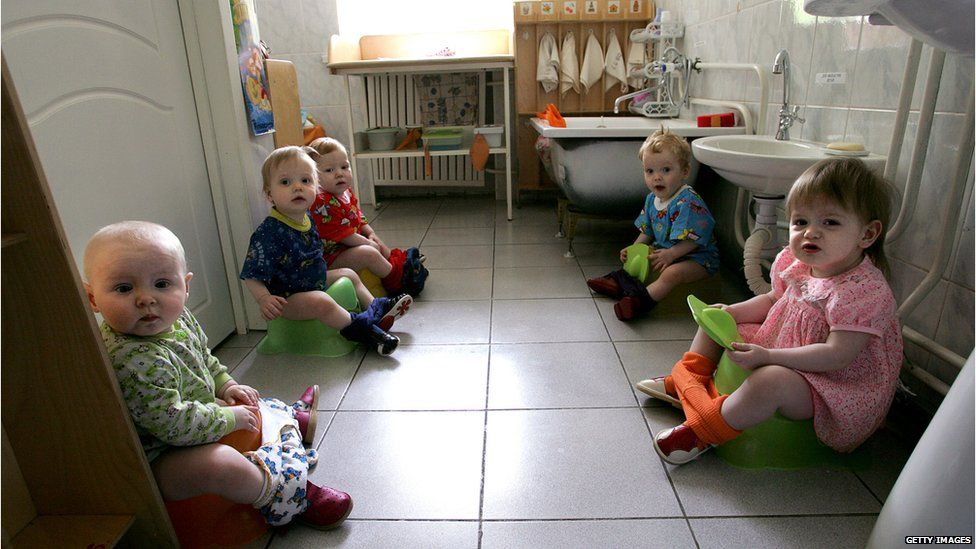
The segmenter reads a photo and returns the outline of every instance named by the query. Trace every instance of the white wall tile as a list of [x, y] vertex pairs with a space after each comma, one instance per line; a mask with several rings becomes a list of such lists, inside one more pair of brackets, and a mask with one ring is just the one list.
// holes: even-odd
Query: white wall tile
[[301, 0], [304, 19], [305, 33], [304, 37], [305, 41], [303, 53], [327, 53], [330, 36], [334, 34], [339, 34], [339, 30], [337, 8], [335, 0]]
[[850, 75], [853, 79], [851, 107], [896, 109], [911, 40], [908, 35], [896, 27], [865, 24], [862, 27], [860, 45], [857, 56], [856, 74]]
[[281, 59], [283, 55], [290, 55], [304, 52], [305, 34], [304, 18], [302, 14], [302, 0], [260, 0], [255, 6], [261, 38], [271, 48], [273, 57]]
[[[971, 328], [974, 324], [974, 306], [976, 295], [973, 291], [955, 284], [947, 284], [947, 290], [945, 302], [940, 319], [935, 341], [965, 358], [974, 350], [974, 332]], [[937, 376], [945, 381], [951, 382], [957, 371], [952, 365], [948, 371], [932, 372], [942, 374]]]
[[[860, 35], [861, 17], [837, 17], [835, 18], [818, 18], [813, 51], [807, 73], [797, 71], [798, 76], [806, 76], [806, 80], [797, 80], [798, 85], [807, 87], [806, 104], [822, 106], [845, 107], [850, 106], [851, 86], [855, 77], [854, 73]], [[841, 73], [844, 77], [833, 83], [817, 83], [817, 75], [822, 73]]]
[[827, 143], [844, 140], [845, 132], [849, 109], [845, 108], [827, 108], [807, 106], [800, 109], [800, 114], [806, 121], [802, 123], [796, 122], [790, 130], [792, 137], [799, 137], [805, 140]]
[[[909, 326], [929, 338], [935, 338], [939, 324], [939, 320], [947, 289], [947, 283], [941, 281], [913, 311], [906, 320], [902, 318], [902, 324]], [[925, 278], [926, 272], [894, 257], [889, 252], [888, 257], [891, 270], [890, 283], [896, 301], [900, 306]]]
[[969, 199], [964, 201], [966, 214], [962, 224], [958, 243], [950, 260], [950, 281], [972, 290], [976, 287], [973, 282], [976, 275], [976, 267], [974, 267], [974, 250], [976, 246], [974, 242], [974, 214], [976, 214], [976, 203], [974, 203], [973, 172], [970, 171], [968, 186]]

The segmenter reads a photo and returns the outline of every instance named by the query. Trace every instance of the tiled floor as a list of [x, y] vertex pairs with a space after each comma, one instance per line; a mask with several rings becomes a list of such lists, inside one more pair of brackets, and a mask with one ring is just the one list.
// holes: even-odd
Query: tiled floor
[[[682, 468], [664, 464], [652, 450], [651, 434], [682, 421], [681, 412], [634, 392], [632, 382], [668, 372], [694, 335], [694, 324], [683, 303], [688, 288], [669, 297], [648, 318], [624, 325], [613, 316], [611, 300], [591, 295], [583, 280], [616, 268], [618, 250], [635, 236], [629, 223], [581, 222], [573, 258], [564, 258], [565, 242], [554, 238], [556, 219], [551, 204], [524, 205], [508, 223], [503, 204], [483, 199], [434, 198], [389, 201], [373, 218], [373, 225], [390, 246], [422, 246], [431, 273], [425, 292], [394, 329], [402, 343], [392, 358], [359, 351], [338, 359], [256, 354], [253, 349], [263, 332], [231, 337], [216, 350], [238, 381], [255, 386], [266, 395], [292, 400], [311, 382], [321, 385], [319, 433], [316, 440], [321, 456], [312, 480], [349, 491], [356, 505], [344, 527], [325, 533], [298, 526], [264, 537], [254, 547], [540, 548], [601, 547], [862, 547], [911, 447], [884, 430], [867, 443], [872, 465], [865, 471], [757, 471], [732, 468], [711, 452]], [[741, 300], [745, 291], [726, 274], [694, 286], [694, 293], [708, 302]]]

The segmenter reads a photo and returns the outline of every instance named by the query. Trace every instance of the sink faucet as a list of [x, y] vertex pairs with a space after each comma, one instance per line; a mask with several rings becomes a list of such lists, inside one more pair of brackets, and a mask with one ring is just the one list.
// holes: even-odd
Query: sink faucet
[[787, 50], [783, 49], [778, 52], [775, 58], [772, 70], [773, 74], [783, 74], [783, 103], [779, 112], [778, 128], [775, 137], [776, 140], [789, 140], [789, 128], [796, 122], [804, 123], [806, 120], [799, 116], [799, 106], [795, 105], [791, 107], [789, 103], [790, 95], [790, 58]]
[[613, 110], [614, 114], [619, 113], [619, 108], [620, 104], [629, 99], [631, 99], [641, 94], [647, 93], [651, 91], [650, 87], [645, 89], [637, 90], [637, 91], [622, 95], [616, 98], [614, 102], [614, 106]]

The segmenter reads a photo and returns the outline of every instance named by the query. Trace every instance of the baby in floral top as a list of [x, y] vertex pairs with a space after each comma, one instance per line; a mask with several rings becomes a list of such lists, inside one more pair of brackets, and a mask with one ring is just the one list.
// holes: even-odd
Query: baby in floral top
[[[634, 225], [641, 231], [634, 243], [653, 244], [654, 250], [647, 259], [658, 276], [646, 287], [623, 270], [618, 270], [601, 277], [587, 280], [587, 284], [595, 292], [618, 299], [613, 309], [618, 319], [626, 321], [650, 310], [678, 285], [698, 281], [715, 273], [719, 266], [719, 255], [712, 232], [715, 222], [703, 199], [689, 186], [683, 183], [690, 173], [691, 150], [686, 140], [663, 128], [647, 138], [639, 150], [639, 157], [642, 161], [645, 184], [651, 192], [646, 197], [644, 206]], [[627, 251], [625, 247], [620, 254], [621, 261], [627, 261]]]

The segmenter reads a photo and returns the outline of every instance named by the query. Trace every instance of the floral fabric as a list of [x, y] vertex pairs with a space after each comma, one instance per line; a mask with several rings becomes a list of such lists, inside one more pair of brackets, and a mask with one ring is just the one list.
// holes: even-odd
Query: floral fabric
[[657, 202], [654, 193], [648, 193], [643, 209], [634, 224], [643, 234], [653, 237], [655, 248], [669, 248], [684, 240], [690, 240], [699, 245], [697, 249], [683, 257], [701, 264], [710, 275], [716, 272], [719, 266], [719, 255], [713, 233], [715, 221], [702, 198], [691, 187], [685, 186], [664, 203]]

